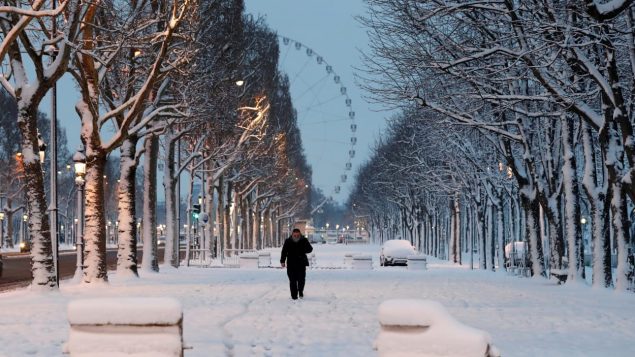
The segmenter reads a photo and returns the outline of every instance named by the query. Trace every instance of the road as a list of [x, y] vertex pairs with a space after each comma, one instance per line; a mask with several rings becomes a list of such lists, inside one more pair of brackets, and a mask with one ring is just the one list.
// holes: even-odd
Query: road
[[[28, 253], [3, 255], [3, 262], [4, 264], [2, 277], [0, 277], [0, 291], [9, 290], [18, 287], [23, 287], [28, 286], [31, 280], [31, 259]], [[60, 276], [61, 279], [70, 278], [73, 276], [76, 269], [76, 255], [75, 251], [62, 251], [59, 256]], [[107, 263], [109, 271], [116, 268], [117, 249], [107, 249]], [[138, 262], [141, 264], [143, 253], [140, 247], [137, 252], [138, 256]], [[163, 262], [163, 248], [159, 248], [159, 261]]]

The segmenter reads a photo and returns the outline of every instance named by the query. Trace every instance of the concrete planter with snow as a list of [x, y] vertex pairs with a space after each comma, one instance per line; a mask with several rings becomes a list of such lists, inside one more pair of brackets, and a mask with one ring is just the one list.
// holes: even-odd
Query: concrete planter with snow
[[183, 327], [183, 320], [182, 307], [177, 300], [169, 298], [96, 298], [71, 301], [68, 306], [67, 312], [70, 329], [69, 339], [64, 352], [74, 357], [139, 356], [176, 357], [183, 356], [184, 347], [182, 335]]
[[352, 267], [353, 260], [353, 256], [355, 256], [351, 253], [348, 253], [344, 255], [344, 265], [348, 267]]
[[427, 268], [427, 261], [426, 256], [422, 255], [412, 255], [407, 257], [408, 260], [407, 264], [408, 268], [408, 270], [426, 270]]
[[271, 257], [271, 253], [269, 252], [259, 252], [258, 257], [258, 266], [261, 267], [270, 267], [272, 266]]
[[465, 325], [454, 319], [441, 304], [435, 301], [411, 299], [396, 299], [383, 302], [379, 308], [379, 320], [381, 329], [374, 346], [380, 357], [415, 356], [428, 356], [499, 357], [500, 353], [492, 344], [491, 338], [488, 333]]
[[356, 255], [352, 257], [352, 268], [356, 270], [372, 270], [372, 256], [368, 255]]
[[239, 256], [239, 262], [240, 268], [254, 269], [258, 269], [259, 265], [259, 261], [260, 259], [258, 253], [244, 253]]

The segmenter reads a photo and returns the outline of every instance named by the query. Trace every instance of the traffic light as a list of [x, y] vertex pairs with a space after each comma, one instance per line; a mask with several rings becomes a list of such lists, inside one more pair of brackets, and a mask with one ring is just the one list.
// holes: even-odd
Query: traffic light
[[201, 205], [199, 204], [194, 204], [193, 207], [192, 211], [192, 215], [194, 219], [198, 219], [201, 211]]

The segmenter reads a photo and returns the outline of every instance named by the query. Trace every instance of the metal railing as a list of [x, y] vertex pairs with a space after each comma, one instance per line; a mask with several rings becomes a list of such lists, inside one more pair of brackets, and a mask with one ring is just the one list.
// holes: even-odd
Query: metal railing
[[189, 265], [192, 266], [204, 266], [209, 264], [208, 259], [210, 253], [209, 249], [198, 248], [198, 246], [194, 246], [190, 248]]

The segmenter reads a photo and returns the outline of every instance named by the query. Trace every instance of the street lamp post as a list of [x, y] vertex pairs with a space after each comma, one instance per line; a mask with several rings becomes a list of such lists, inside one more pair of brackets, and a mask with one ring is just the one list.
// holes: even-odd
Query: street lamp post
[[4, 219], [5, 215], [4, 211], [1, 211], [3, 208], [0, 204], [0, 246], [1, 248], [4, 242]]
[[21, 222], [21, 230], [20, 234], [21, 236], [20, 243], [20, 247], [21, 249], [26, 246], [27, 234], [27, 227], [26, 223], [28, 220], [28, 215], [25, 213], [22, 218], [23, 218]]
[[106, 225], [107, 225], [107, 242], [110, 243], [113, 241], [113, 237], [112, 239], [113, 233], [111, 231], [112, 226], [112, 222], [109, 220]]
[[73, 244], [75, 244], [77, 249], [77, 244], [78, 240], [77, 231], [78, 222], [79, 222], [78, 218], [74, 218], [74, 222], [73, 239]]
[[137, 245], [139, 241], [139, 237], [141, 237], [142, 225], [142, 218], [138, 218], [137, 223], [137, 243], [136, 241]]
[[82, 144], [73, 157], [76, 178], [75, 179], [77, 186], [77, 206], [76, 210], [77, 214], [76, 245], [76, 250], [77, 262], [74, 280], [79, 281], [83, 274], [83, 221], [84, 223], [83, 214], [83, 199], [84, 177], [86, 173], [86, 158], [84, 154], [84, 149]]

